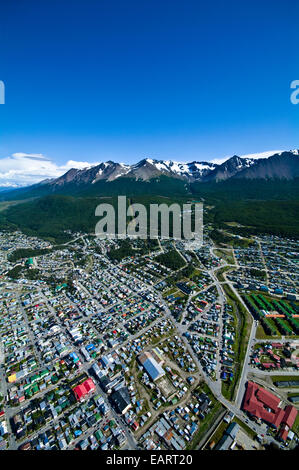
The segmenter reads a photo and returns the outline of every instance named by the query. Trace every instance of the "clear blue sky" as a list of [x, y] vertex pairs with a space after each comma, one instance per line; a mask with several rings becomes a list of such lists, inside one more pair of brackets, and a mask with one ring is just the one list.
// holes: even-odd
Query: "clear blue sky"
[[6, 104], [0, 106], [0, 158], [19, 152], [44, 154], [59, 165], [68, 160], [101, 161], [110, 159], [132, 163], [146, 156], [160, 159], [191, 160], [207, 160], [228, 155], [260, 152], [273, 149], [298, 148], [299, 107], [290, 103], [290, 82], [299, 78], [298, 44], [299, 2], [292, 0], [229, 1], [169, 0], [12, 0], [1, 3], [0, 34], [0, 79], [6, 84]]

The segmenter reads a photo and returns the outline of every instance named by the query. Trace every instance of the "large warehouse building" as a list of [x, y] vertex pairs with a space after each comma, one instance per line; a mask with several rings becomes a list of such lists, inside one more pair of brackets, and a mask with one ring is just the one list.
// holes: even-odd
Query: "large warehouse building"
[[249, 381], [247, 384], [247, 388], [245, 394], [242, 408], [250, 415], [262, 420], [277, 430], [280, 428], [279, 437], [284, 441], [287, 439], [289, 430], [291, 429], [295, 421], [297, 415], [297, 411], [295, 407], [289, 404], [284, 410], [281, 406], [281, 400], [277, 396], [253, 382]]
[[164, 362], [161, 357], [160, 351], [159, 351], [157, 347], [156, 350], [144, 352], [138, 357], [139, 362], [141, 363], [145, 370], [153, 381], [155, 381], [165, 375], [165, 372], [161, 364], [165, 363]]

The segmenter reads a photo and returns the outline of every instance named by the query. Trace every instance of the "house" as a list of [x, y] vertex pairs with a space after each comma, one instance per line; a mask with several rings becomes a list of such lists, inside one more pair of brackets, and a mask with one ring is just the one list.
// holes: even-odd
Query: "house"
[[0, 436], [2, 436], [8, 432], [7, 425], [6, 421], [4, 420], [5, 421], [1, 421], [0, 424]]
[[132, 407], [130, 395], [128, 390], [126, 387], [122, 387], [111, 394], [111, 398], [114, 405], [119, 413], [124, 414]]
[[250, 415], [263, 420], [276, 429], [281, 428], [279, 432], [279, 437], [283, 440], [287, 440], [288, 432], [294, 424], [298, 412], [294, 406], [289, 405], [284, 409], [280, 407], [282, 401], [277, 396], [253, 382], [248, 382], [242, 406], [243, 410], [250, 414]]
[[94, 383], [92, 379], [90, 378], [88, 378], [81, 384], [77, 386], [73, 389], [73, 391], [78, 402], [79, 401], [83, 400], [87, 395], [89, 395], [94, 392], [96, 388]]
[[165, 375], [165, 372], [161, 365], [161, 359], [158, 363], [159, 358], [157, 354], [153, 354], [152, 352], [145, 352], [138, 356], [139, 363], [140, 362], [141, 363], [145, 370], [154, 382], [160, 378]]
[[234, 443], [237, 433], [239, 429], [239, 425], [234, 422], [229, 425], [224, 434], [224, 435], [215, 448], [215, 450], [227, 450], [231, 448]]
[[274, 427], [277, 428], [280, 426], [284, 412], [279, 406], [280, 402], [280, 399], [270, 392], [264, 389], [255, 383], [253, 382], [248, 382], [247, 387], [244, 398], [243, 405], [243, 410], [248, 412], [249, 414], [261, 419], [267, 422]]
[[131, 426], [132, 426], [132, 428], [135, 432], [139, 427], [139, 425], [137, 421], [134, 421]]
[[292, 428], [293, 425], [297, 416], [297, 412], [298, 413], [295, 407], [291, 405], [288, 405], [285, 409], [285, 414], [282, 420], [282, 423], [286, 424], [289, 428]]

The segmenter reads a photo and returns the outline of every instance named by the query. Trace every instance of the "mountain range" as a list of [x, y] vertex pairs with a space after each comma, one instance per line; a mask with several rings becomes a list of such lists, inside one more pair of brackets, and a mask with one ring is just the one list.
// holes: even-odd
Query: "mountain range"
[[237, 180], [262, 180], [266, 181], [273, 180], [289, 181], [299, 177], [299, 150], [295, 150], [279, 152], [264, 158], [234, 156], [219, 164], [205, 161], [177, 162], [170, 160], [158, 160], [150, 158], [145, 158], [135, 164], [127, 164], [108, 161], [82, 169], [71, 169], [61, 176], [51, 179], [47, 179], [33, 185], [22, 188], [0, 191], [0, 200], [26, 199], [32, 197], [38, 197], [50, 194], [58, 194], [82, 196], [102, 196], [120, 194], [159, 194], [170, 195], [174, 192], [180, 194], [189, 192], [191, 186], [207, 183], [227, 183], [233, 188]]
[[39, 184], [47, 185], [54, 190], [69, 184], [93, 184], [103, 180], [110, 182], [120, 178], [131, 178], [135, 180], [149, 181], [162, 175], [191, 182], [223, 181], [232, 178], [259, 179], [279, 178], [288, 179], [292, 179], [299, 176], [299, 154], [298, 150], [293, 150], [275, 154], [267, 158], [256, 159], [252, 158], [245, 158], [235, 155], [221, 164], [209, 162], [199, 162], [181, 163], [168, 160], [157, 160], [149, 158], [144, 159], [136, 164], [130, 165], [108, 161], [95, 166], [83, 169], [71, 169], [60, 177], [50, 180], [45, 180]]
[[71, 169], [58, 178], [44, 180], [37, 184], [23, 188], [0, 192], [0, 199], [3, 203], [0, 213], [0, 228], [12, 230], [18, 228], [31, 235], [37, 235], [61, 242], [66, 239], [66, 230], [92, 232], [96, 224], [95, 209], [100, 202], [108, 202], [116, 206], [118, 195], [126, 195], [132, 201], [145, 204], [165, 202], [177, 202], [182, 203], [192, 200], [202, 200], [209, 209], [205, 213], [205, 222], [212, 222], [213, 226], [227, 228], [226, 222], [236, 222], [243, 227], [234, 230], [241, 234], [254, 233], [267, 233], [299, 237], [299, 154], [298, 150], [275, 153], [266, 158], [244, 157], [234, 156], [219, 164], [208, 162], [197, 162], [183, 163], [146, 158], [136, 164], [130, 165], [108, 161], [82, 169]]

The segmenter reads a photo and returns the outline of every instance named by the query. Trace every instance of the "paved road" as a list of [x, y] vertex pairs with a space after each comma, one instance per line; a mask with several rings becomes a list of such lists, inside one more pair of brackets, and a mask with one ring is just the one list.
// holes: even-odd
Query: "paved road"
[[[199, 377], [203, 377], [214, 395], [226, 408], [234, 413], [238, 418], [244, 422], [248, 421], [247, 425], [257, 433], [265, 434], [266, 427], [264, 424], [258, 425], [249, 420], [240, 408], [242, 399], [244, 394], [247, 375], [251, 370], [248, 363], [249, 361], [250, 348], [254, 341], [256, 329], [256, 325], [254, 321], [251, 330], [243, 368], [237, 392], [236, 401], [232, 403], [224, 398], [221, 392], [219, 350], [218, 357], [216, 375], [216, 380], [212, 380], [204, 371], [197, 357], [187, 339], [183, 334], [187, 327], [176, 321], [172, 315], [168, 306], [164, 300], [160, 292], [157, 292], [154, 287], [122, 271], [122, 275], [129, 280], [133, 280], [137, 285], [138, 283], [148, 290], [152, 292], [158, 297], [160, 304], [164, 308], [165, 318], [169, 319], [176, 328], [199, 371]], [[219, 302], [221, 306], [218, 337], [222, 338], [223, 320], [222, 322], [223, 307], [226, 301], [226, 297], [223, 288], [222, 283], [217, 280], [216, 271], [226, 266], [239, 269], [237, 266], [225, 263], [220, 266], [205, 270], [210, 277], [212, 282], [206, 289], [216, 286]], [[109, 406], [112, 415], [115, 420], [124, 431], [126, 435], [128, 448], [133, 449], [137, 449], [137, 444], [134, 436], [124, 421], [122, 417], [117, 414], [114, 409]], [[122, 345], [140, 336], [164, 317], [160, 316], [146, 327], [133, 334], [129, 334], [127, 339]], [[226, 281], [234, 293], [247, 310], [246, 306], [231, 282], [226, 280]], [[29, 330], [32, 342], [34, 345], [34, 338], [30, 330], [30, 326], [28, 322], [27, 316], [21, 306], [25, 322]], [[89, 298], [93, 298], [87, 288], [82, 283], [78, 283]], [[104, 398], [108, 405], [108, 396], [101, 391], [97, 383], [97, 390]], [[83, 370], [89, 372], [90, 364], [83, 361]], [[16, 448], [20, 443], [16, 444], [14, 437], [12, 435], [11, 444], [11, 448]], [[46, 297], [44, 297], [49, 309], [56, 315], [56, 311], [47, 301]], [[68, 334], [67, 328], [61, 320], [60, 323], [64, 333]], [[83, 435], [89, 437], [96, 429], [92, 428]], [[39, 352], [35, 346], [35, 353], [41, 362], [42, 360]], [[104, 310], [103, 306], [96, 302], [96, 304], [100, 311]], [[107, 349], [107, 353], [119, 347], [119, 344], [113, 348]], [[12, 408], [9, 412], [8, 417], [16, 412]], [[140, 289], [136, 287], [135, 292], [140, 295]], [[47, 429], [53, 425], [50, 423], [43, 428]], [[114, 276], [117, 282], [119, 270]], [[89, 316], [81, 320], [84, 321], [89, 321]], [[76, 305], [70, 301], [74, 308], [79, 309]], [[77, 444], [77, 440], [71, 445], [74, 446]], [[212, 245], [211, 250], [211, 256], [214, 248]], [[291, 375], [288, 371], [285, 375]], [[269, 437], [269, 441], [275, 441]], [[112, 307], [107, 306], [106, 310]], [[191, 295], [189, 301], [193, 299]], [[27, 437], [24, 441], [29, 441]], [[82, 436], [78, 440], [82, 440]]]

